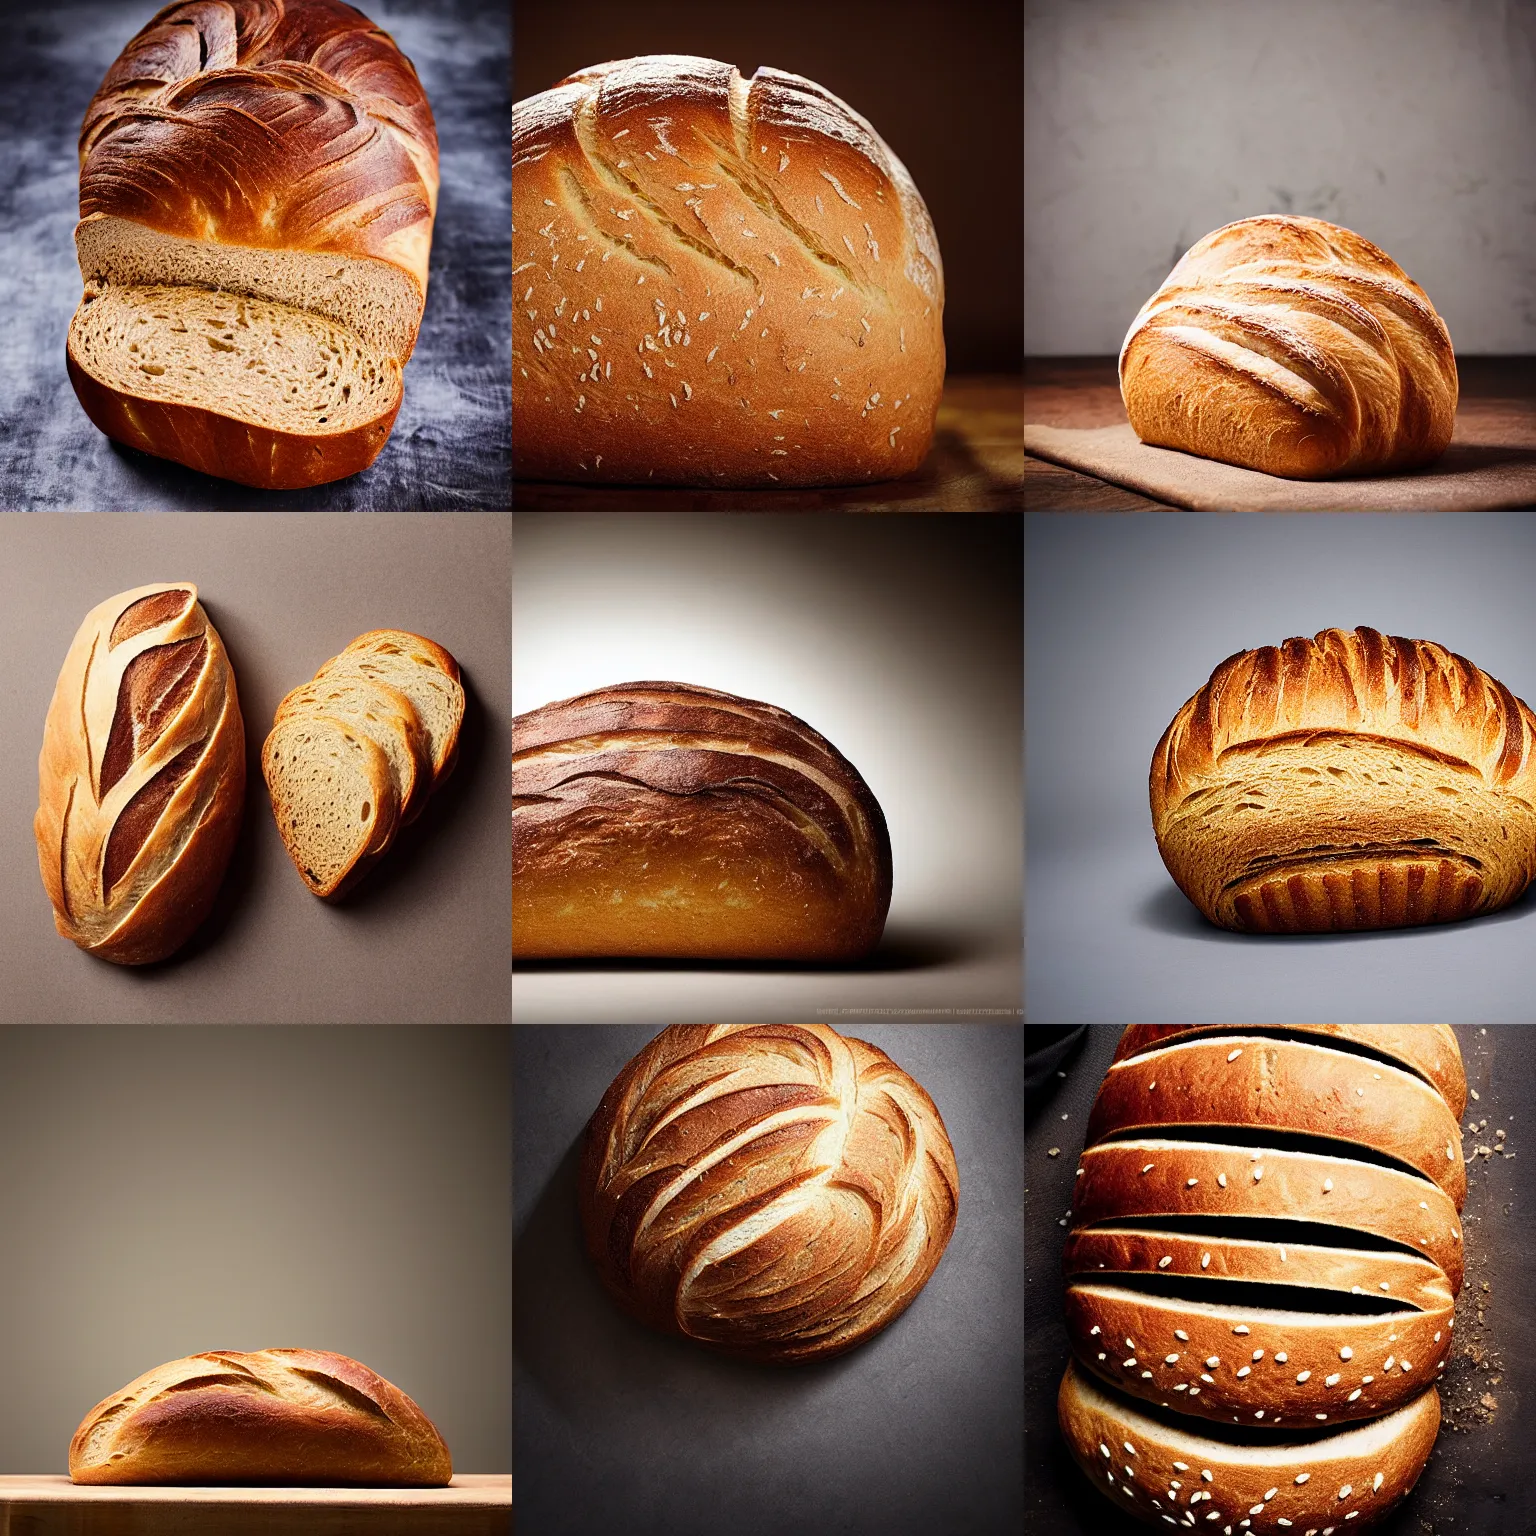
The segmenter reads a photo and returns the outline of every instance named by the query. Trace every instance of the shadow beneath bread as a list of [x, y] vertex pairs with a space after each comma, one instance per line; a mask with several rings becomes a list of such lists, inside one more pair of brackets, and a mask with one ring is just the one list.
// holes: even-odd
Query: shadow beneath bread
[[1143, 898], [1134, 915], [1139, 928], [1174, 936], [1206, 942], [1240, 945], [1267, 943], [1301, 946], [1370, 941], [1389, 941], [1407, 936], [1425, 936], [1463, 930], [1468, 922], [1484, 925], [1518, 921], [1536, 909], [1536, 885], [1530, 888], [1512, 904], [1498, 911], [1469, 919], [1451, 922], [1326, 934], [1247, 934], [1229, 931], [1210, 923], [1172, 882], [1164, 882]]
[[1452, 442], [1434, 463], [1420, 470], [1410, 472], [1406, 478], [1459, 474], [1509, 467], [1536, 471], [1536, 448], [1495, 444], [1469, 444]]
[[513, 970], [525, 972], [606, 972], [705, 971], [769, 973], [846, 974], [889, 973], [930, 969], [977, 957], [989, 948], [976, 935], [919, 924], [888, 925], [878, 947], [868, 956], [858, 962], [818, 962], [766, 959], [613, 957], [561, 959], [518, 959], [514, 953]]

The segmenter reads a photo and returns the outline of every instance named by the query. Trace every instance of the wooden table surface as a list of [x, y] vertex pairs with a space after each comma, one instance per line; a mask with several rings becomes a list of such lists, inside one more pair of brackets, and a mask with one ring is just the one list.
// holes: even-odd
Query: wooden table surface
[[[1119, 391], [1116, 359], [1112, 357], [1026, 358], [1024, 380], [1024, 419], [1033, 424], [1092, 429], [1129, 421]], [[1536, 412], [1536, 358], [1525, 356], [1457, 358], [1460, 387], [1458, 417], [1477, 416], [1490, 425], [1507, 420], [1525, 435]], [[1024, 461], [1024, 505], [1031, 510], [1093, 511], [1177, 510], [1169, 505], [1074, 470], [1026, 454]]]
[[64, 1476], [0, 1476], [0, 1536], [215, 1536], [389, 1536], [510, 1536], [513, 1482], [510, 1475], [457, 1474], [446, 1488], [382, 1488], [211, 1486], [179, 1487], [81, 1487]]
[[856, 487], [759, 491], [714, 491], [659, 487], [588, 486], [514, 480], [514, 510], [601, 510], [605, 511], [710, 510], [734, 511], [997, 512], [1023, 509], [1023, 381], [1016, 376], [976, 375], [947, 378], [938, 416], [933, 449], [920, 471], [901, 480]]

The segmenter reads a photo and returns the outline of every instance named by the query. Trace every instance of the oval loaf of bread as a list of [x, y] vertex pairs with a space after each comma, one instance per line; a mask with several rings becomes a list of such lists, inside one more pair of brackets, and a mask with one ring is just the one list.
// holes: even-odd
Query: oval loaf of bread
[[438, 177], [436, 127], [415, 70], [388, 36], [343, 0], [187, 0], [164, 7], [126, 46], [88, 107], [80, 138], [80, 217], [75, 244], [86, 291], [68, 332], [67, 365], [82, 406], [100, 429], [122, 443], [211, 474], [267, 489], [306, 487], [355, 473], [370, 464], [388, 437], [401, 401], [401, 372], [414, 346], [425, 298]]
[[596, 65], [513, 107], [513, 421], [515, 473], [533, 479], [773, 488], [887, 480], [916, 469], [928, 454], [944, 376], [942, 265], [928, 210], [902, 163], [865, 119], [816, 82], [764, 66], [748, 81], [730, 64], [693, 56], [654, 55]]
[[667, 682], [639, 682], [605, 688], [513, 718], [512, 903], [513, 950], [515, 959], [617, 956], [745, 958], [816, 961], [857, 960], [879, 943], [891, 895], [890, 846], [882, 810], [858, 771], [822, 736], [786, 710], [714, 690]]
[[193, 582], [141, 586], [106, 600], [87, 614], [67, 654], [51, 701], [39, 761], [39, 803], [34, 826], [41, 872], [59, 932], [93, 955], [122, 965], [162, 960], [182, 945], [210, 911], [238, 836], [245, 791], [244, 732], [233, 671], [219, 636], [199, 603]]
[[444, 1486], [452, 1479], [451, 1453], [433, 1424], [409, 1396], [359, 1362], [331, 1352], [284, 1348], [245, 1352], [215, 1351], [170, 1362], [144, 1374], [93, 1408], [77, 1428], [68, 1453], [71, 1481], [87, 1485], [266, 1483], [303, 1485]]
[[956, 1161], [942, 1120], [930, 1096], [884, 1052], [823, 1025], [671, 1026], [656, 1037], [613, 1081], [588, 1126], [579, 1178], [582, 1219], [589, 1253], [605, 1287], [624, 1310], [649, 1326], [737, 1355], [781, 1365], [822, 1359], [852, 1348], [885, 1327], [911, 1303], [933, 1274], [955, 1225], [959, 1188]]
[[[1058, 1402], [1063, 1432], [1084, 1470], [1116, 1503], [1150, 1521], [1203, 1522], [1208, 1515], [1255, 1532], [1378, 1519], [1412, 1486], [1431, 1450], [1438, 1418], [1436, 1387], [1452, 1354], [1455, 1300], [1464, 1272], [1460, 1214], [1467, 1186], [1457, 1115], [1467, 1088], [1454, 1033], [1442, 1026], [1351, 1026], [1212, 1026], [1133, 1026], [1126, 1031], [1091, 1112], [1074, 1192], [1064, 1264], [1066, 1326], [1074, 1358]], [[1169, 1482], [1156, 1466], [1177, 1454], [1195, 1471]], [[1345, 1466], [1367, 1444], [1377, 1458], [1362, 1479]], [[1332, 1488], [1299, 1492], [1326, 1468], [1342, 1469]], [[1272, 1469], [1289, 1468], [1287, 1493]]]
[[1142, 441], [1286, 477], [1306, 479], [1403, 471], [1432, 463], [1451, 441], [1459, 383], [1449, 333], [1422, 289], [1372, 242], [1328, 221], [1306, 216], [1268, 215], [1228, 224], [1203, 238], [1185, 254], [1133, 321], [1120, 353], [1120, 387], [1131, 423]]
[[1155, 749], [1150, 772], [1151, 815], [1159, 853], [1180, 888], [1210, 921], [1232, 930], [1260, 933], [1332, 932], [1441, 922], [1498, 910], [1520, 897], [1536, 873], [1536, 715], [1506, 687], [1463, 658], [1434, 643], [1361, 630], [1334, 630], [1231, 656], [1178, 712]]

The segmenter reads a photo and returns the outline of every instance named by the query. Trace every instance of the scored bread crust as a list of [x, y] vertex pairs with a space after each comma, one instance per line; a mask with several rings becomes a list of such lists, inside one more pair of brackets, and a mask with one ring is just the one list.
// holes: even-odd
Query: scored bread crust
[[[194, 582], [143, 585], [107, 599], [86, 615], [65, 658], [48, 711], [39, 759], [39, 801], [34, 823], [40, 870], [60, 934], [95, 956], [119, 964], [146, 964], [165, 958], [185, 943], [211, 909], [238, 837], [245, 792], [245, 737], [234, 674], [222, 641], [201, 605]], [[157, 657], [183, 656], [166, 682], [144, 682]], [[131, 860], [118, 870], [118, 862], [136, 825], [143, 831]]]
[[1439, 1395], [1432, 1387], [1388, 1416], [1321, 1437], [1256, 1445], [1216, 1440], [1194, 1428], [1174, 1427], [1102, 1389], [1074, 1363], [1067, 1368], [1058, 1395], [1058, 1425], [1082, 1472], [1120, 1509], [1150, 1523], [1241, 1530], [1248, 1536], [1295, 1536], [1329, 1527], [1340, 1534], [1370, 1527], [1386, 1515], [1412, 1488], [1431, 1455], [1440, 1422]]
[[856, 768], [807, 723], [777, 707], [710, 689], [668, 682], [637, 682], [605, 688], [516, 716], [513, 721], [513, 950], [518, 958], [624, 955], [848, 961], [868, 953], [880, 940], [891, 895], [891, 848], [881, 808]]
[[840, 1355], [884, 1328], [911, 1304], [936, 1269], [955, 1226], [960, 1185], [954, 1153], [938, 1109], [925, 1090], [881, 1050], [822, 1025], [669, 1026], [616, 1076], [588, 1124], [579, 1173], [580, 1208], [587, 1249], [602, 1282], [622, 1310], [649, 1326], [764, 1363], [793, 1364]]
[[816, 82], [766, 66], [748, 80], [731, 64], [694, 56], [651, 55], [592, 66], [513, 107], [513, 419], [515, 473], [535, 479], [719, 486], [805, 486], [891, 479], [917, 469], [928, 453], [944, 375], [942, 265], [929, 214], [906, 169], [865, 119]]
[[1463, 1239], [1456, 1205], [1438, 1186], [1418, 1175], [1344, 1157], [1148, 1137], [1102, 1143], [1084, 1150], [1073, 1200], [1073, 1225], [1151, 1218], [1218, 1217], [1296, 1221], [1350, 1229], [1417, 1250], [1443, 1270], [1458, 1293], [1464, 1273]]
[[1179, 887], [1210, 921], [1239, 932], [1341, 931], [1451, 920], [1499, 909], [1521, 896], [1536, 872], [1536, 715], [1500, 682], [1441, 645], [1360, 630], [1331, 630], [1230, 656], [1174, 717], [1154, 752], [1149, 779], [1151, 814], [1159, 852]]
[[1091, 1110], [1086, 1136], [1089, 1145], [1130, 1129], [1151, 1133], [1176, 1125], [1206, 1127], [1206, 1139], [1214, 1139], [1220, 1126], [1328, 1137], [1370, 1148], [1418, 1170], [1439, 1185], [1460, 1209], [1466, 1197], [1466, 1177], [1458, 1123], [1440, 1093], [1413, 1073], [1298, 1041], [1226, 1034], [1218, 1039], [1194, 1038], [1150, 1050], [1111, 1065]]
[[[188, 0], [164, 7], [126, 46], [89, 105], [80, 137], [80, 215], [75, 242], [85, 290], [66, 348], [69, 376], [90, 419], [107, 435], [134, 448], [261, 489], [301, 488], [353, 475], [372, 463], [392, 429], [400, 403], [399, 375], [414, 347], [425, 299], [438, 181], [436, 131], [415, 69], [386, 34], [341, 0]], [[122, 367], [112, 368], [86, 346], [92, 303], [106, 291], [181, 285], [190, 294], [237, 293], [307, 311], [346, 333], [394, 380], [393, 398], [369, 420], [342, 431], [291, 429], [255, 418], [210, 382], [162, 399], [138, 386], [129, 344], [121, 347]]]
[[[1458, 1121], [1465, 1109], [1467, 1094], [1465, 1072], [1455, 1032], [1449, 1025], [1288, 1024], [1274, 1027], [1288, 1032], [1327, 1037], [1368, 1047], [1376, 1054], [1391, 1057], [1435, 1086]], [[1254, 1027], [1228, 1024], [1186, 1025], [1127, 1025], [1115, 1050], [1114, 1062], [1186, 1038], [1219, 1033], [1236, 1037], [1254, 1035]]]
[[452, 1478], [451, 1454], [434, 1425], [406, 1393], [355, 1360], [334, 1353], [301, 1349], [270, 1349], [247, 1353], [215, 1351], [156, 1366], [87, 1413], [71, 1440], [69, 1458], [71, 1481], [86, 1485], [180, 1484], [237, 1482], [395, 1486], [445, 1486]]
[[1422, 289], [1378, 247], [1347, 229], [1310, 216], [1268, 215], [1230, 223], [1203, 238], [1187, 252], [1134, 319], [1119, 354], [1120, 385], [1130, 422], [1142, 441], [1286, 477], [1312, 479], [1348, 474], [1399, 472], [1432, 463], [1446, 449], [1454, 427], [1459, 382], [1449, 333]]

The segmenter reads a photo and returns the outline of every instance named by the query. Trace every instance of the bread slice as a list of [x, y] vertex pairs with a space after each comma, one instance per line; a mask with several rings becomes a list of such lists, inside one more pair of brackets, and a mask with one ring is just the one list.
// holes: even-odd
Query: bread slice
[[371, 679], [358, 677], [341, 680], [312, 681], [295, 688], [280, 702], [274, 719], [280, 721], [291, 716], [326, 715], [348, 723], [378, 745], [387, 757], [399, 805], [401, 826], [414, 820], [424, 806], [432, 783], [432, 765], [426, 737], [415, 707], [403, 693]]
[[381, 748], [359, 731], [333, 716], [300, 715], [277, 721], [263, 746], [262, 765], [279, 831], [301, 877], [318, 897], [337, 896], [390, 841], [398, 821], [398, 804], [387, 758]]
[[1350, 1533], [1372, 1526], [1410, 1491], [1429, 1459], [1441, 1419], [1438, 1393], [1430, 1387], [1406, 1405], [1374, 1421], [1337, 1432], [1259, 1441], [1201, 1426], [1193, 1430], [1180, 1428], [1101, 1389], [1074, 1363], [1065, 1374], [1058, 1395], [1058, 1424], [1084, 1475], [1121, 1509], [1161, 1528], [1163, 1523], [1206, 1531], [1240, 1530], [1247, 1536], [1302, 1536], [1306, 1531]]
[[363, 677], [399, 690], [414, 704], [428, 739], [433, 769], [433, 788], [443, 781], [453, 767], [466, 702], [457, 662], [445, 648], [415, 633], [396, 630], [374, 630], [359, 637], [317, 672], [316, 681], [338, 681], [347, 677]]
[[67, 358], [70, 375], [85, 411], [99, 428], [119, 442], [215, 475], [266, 489], [295, 489], [352, 475], [371, 464], [389, 435], [401, 402], [401, 366], [394, 356], [337, 320], [307, 310], [235, 293], [187, 285], [136, 285], [96, 281], [88, 285], [68, 332]]

